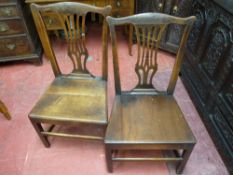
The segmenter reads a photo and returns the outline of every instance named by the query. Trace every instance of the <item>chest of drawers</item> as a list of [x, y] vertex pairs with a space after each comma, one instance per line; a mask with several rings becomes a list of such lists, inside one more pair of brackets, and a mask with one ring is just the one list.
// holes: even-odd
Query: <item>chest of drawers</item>
[[41, 61], [41, 45], [31, 17], [30, 16], [29, 10], [26, 5], [19, 0], [1, 0], [0, 3], [0, 62], [5, 62], [9, 61], [22, 60], [35, 61], [39, 64]]

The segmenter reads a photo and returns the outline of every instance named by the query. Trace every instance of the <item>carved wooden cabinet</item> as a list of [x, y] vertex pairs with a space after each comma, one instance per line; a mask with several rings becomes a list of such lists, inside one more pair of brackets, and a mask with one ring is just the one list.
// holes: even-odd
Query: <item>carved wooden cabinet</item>
[[196, 16], [197, 20], [190, 34], [185, 55], [184, 63], [182, 69], [182, 80], [201, 116], [214, 142], [231, 174], [233, 174], [233, 37], [233, 2], [230, 0], [195, 0], [192, 4], [192, 14]]
[[41, 62], [41, 46], [32, 20], [30, 16], [29, 10], [22, 1], [12, 0], [1, 0], [0, 3], [0, 62], [12, 61], [19, 60], [26, 60], [35, 61], [39, 63]]
[[[151, 12], [159, 12], [169, 14], [176, 16], [180, 16], [185, 17], [190, 15], [191, 5], [193, 0], [151, 0], [147, 1], [143, 0], [137, 0], [136, 3], [136, 13]], [[166, 31], [161, 41], [161, 49], [174, 53], [176, 53], [178, 49], [179, 42], [181, 37], [182, 29], [179, 25], [170, 25], [166, 30]]]

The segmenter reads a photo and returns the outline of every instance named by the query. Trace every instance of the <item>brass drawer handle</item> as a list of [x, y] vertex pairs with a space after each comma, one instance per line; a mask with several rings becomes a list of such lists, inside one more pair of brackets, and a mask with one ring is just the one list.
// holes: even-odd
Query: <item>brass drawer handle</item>
[[5, 32], [9, 30], [9, 27], [6, 23], [0, 22], [0, 32]]
[[6, 47], [10, 50], [14, 50], [16, 48], [16, 44], [7, 44]]
[[6, 8], [2, 8], [1, 11], [7, 16], [12, 16], [12, 9], [10, 8], [4, 7]]
[[178, 6], [176, 4], [173, 8], [173, 13], [177, 13], [178, 11]]
[[53, 22], [53, 19], [49, 18], [48, 21], [49, 26], [50, 25], [53, 24], [54, 20]]
[[161, 11], [163, 8], [163, 3], [160, 2], [158, 6], [159, 11]]
[[121, 4], [119, 0], [117, 0], [116, 5], [117, 7], [121, 7]]

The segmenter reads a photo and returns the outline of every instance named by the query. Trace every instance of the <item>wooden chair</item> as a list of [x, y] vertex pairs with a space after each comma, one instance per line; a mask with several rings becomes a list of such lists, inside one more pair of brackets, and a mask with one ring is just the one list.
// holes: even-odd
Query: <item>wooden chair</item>
[[0, 112], [4, 115], [6, 119], [10, 120], [11, 118], [11, 116], [7, 108], [4, 103], [0, 100]]
[[[107, 21], [109, 25], [112, 40], [114, 72], [116, 96], [114, 102], [110, 120], [107, 129], [105, 139], [105, 146], [107, 166], [109, 172], [113, 172], [112, 161], [142, 161], [146, 160], [153, 161], [178, 161], [177, 169], [177, 173], [181, 173], [196, 142], [194, 137], [173, 95], [184, 52], [184, 47], [191, 29], [196, 17], [180, 18], [158, 13], [146, 13], [127, 17], [117, 18], [107, 17]], [[119, 70], [119, 66], [115, 28], [118, 25], [123, 25], [125, 24], [132, 24], [136, 32], [138, 51], [137, 59], [135, 69], [138, 79], [138, 83], [134, 89], [130, 91], [122, 91]], [[152, 85], [152, 80], [158, 68], [157, 61], [157, 54], [161, 37], [167, 25], [172, 24], [184, 25], [184, 29], [182, 38], [174, 66], [171, 75], [167, 90], [163, 91], [158, 90]], [[126, 157], [120, 156], [120, 150], [166, 150], [170, 152], [175, 153], [168, 157]], [[119, 154], [115, 154], [117, 151]]]
[[[111, 6], [102, 7], [102, 8], [75, 2], [61, 2], [59, 3], [44, 5], [31, 4], [31, 8], [34, 20], [41, 40], [45, 44], [44, 50], [51, 63], [55, 78], [51, 84], [29, 114], [29, 118], [40, 138], [46, 147], [50, 146], [47, 136], [53, 136], [70, 137], [86, 139], [92, 139], [103, 140], [103, 136], [99, 136], [87, 134], [80, 134], [53, 132], [53, 129], [56, 124], [60, 125], [71, 124], [69, 125], [94, 126], [99, 126], [105, 130], [108, 122], [107, 115], [107, 99], [106, 95], [107, 89], [107, 30], [106, 16], [111, 13]], [[85, 22], [86, 16], [90, 11], [104, 16], [102, 31], [102, 77], [95, 77], [88, 69], [86, 65], [87, 61], [90, 57], [85, 42]], [[53, 12], [59, 20], [64, 32], [65, 37], [67, 44], [67, 53], [73, 64], [73, 71], [67, 75], [62, 74], [53, 50], [42, 15], [46, 12]], [[47, 131], [41, 124], [51, 124], [51, 127]]]

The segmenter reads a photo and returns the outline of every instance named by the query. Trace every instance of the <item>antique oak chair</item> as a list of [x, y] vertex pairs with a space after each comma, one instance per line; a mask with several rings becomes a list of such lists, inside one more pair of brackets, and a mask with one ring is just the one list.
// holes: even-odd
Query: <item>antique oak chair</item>
[[[105, 131], [108, 122], [107, 115], [107, 99], [106, 95], [107, 91], [107, 41], [108, 29], [105, 17], [111, 13], [111, 6], [101, 7], [97, 7], [80, 3], [70, 2], [61, 2], [59, 3], [44, 5], [31, 4], [31, 8], [34, 20], [41, 40], [46, 46], [44, 48], [46, 56], [48, 57], [51, 63], [55, 78], [54, 80], [36, 104], [30, 113], [29, 118], [46, 148], [50, 146], [47, 136], [53, 136], [70, 137], [86, 139], [90, 139], [103, 140], [103, 136], [93, 134], [84, 134], [61, 132], [54, 132], [54, 126], [59, 125], [92, 126], [97, 126], [101, 128]], [[102, 29], [102, 54], [101, 67], [102, 76], [100, 77], [95, 76], [88, 70], [87, 61], [90, 57], [86, 44], [85, 30], [86, 18], [88, 12], [101, 14], [104, 18]], [[46, 27], [42, 14], [46, 12], [53, 12], [59, 20], [62, 27], [67, 45], [67, 54], [70, 60], [73, 64], [73, 70], [68, 74], [62, 73], [55, 55]], [[46, 131], [44, 124], [52, 125]]]
[[[145, 13], [132, 16], [120, 18], [107, 17], [107, 21], [109, 25], [112, 43], [115, 84], [116, 95], [111, 113], [111, 117], [106, 131], [105, 142], [105, 147], [107, 167], [109, 172], [113, 172], [112, 161], [140, 161], [144, 160], [155, 161], [177, 161], [177, 173], [181, 173], [188, 159], [196, 141], [173, 95], [184, 52], [184, 47], [191, 29], [196, 17], [180, 18], [158, 13]], [[121, 85], [117, 47], [117, 42], [115, 28], [118, 25], [124, 25], [126, 24], [132, 24], [136, 32], [138, 52], [135, 69], [138, 80], [138, 84], [130, 91], [123, 91]], [[165, 91], [157, 90], [152, 83], [153, 78], [158, 69], [157, 60], [157, 55], [161, 37], [165, 29], [170, 24], [174, 24], [183, 25], [184, 29], [180, 45], [167, 89]], [[156, 157], [130, 157], [120, 156], [123, 150], [165, 150], [172, 154], [172, 156]]]

